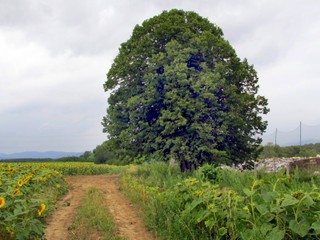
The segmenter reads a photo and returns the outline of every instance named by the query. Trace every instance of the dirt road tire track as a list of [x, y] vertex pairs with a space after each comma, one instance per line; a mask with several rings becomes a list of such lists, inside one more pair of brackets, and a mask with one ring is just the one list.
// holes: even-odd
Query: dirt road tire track
[[57, 208], [51, 219], [50, 219], [45, 232], [45, 239], [50, 240], [66, 240], [71, 239], [72, 233], [71, 227], [76, 215], [76, 211], [80, 204], [81, 200], [85, 194], [86, 190], [90, 188], [96, 188], [104, 192], [106, 204], [117, 225], [117, 233], [121, 236], [129, 240], [151, 240], [155, 239], [150, 232], [147, 231], [137, 213], [129, 202], [119, 190], [118, 186], [119, 176], [115, 175], [95, 175], [93, 176], [78, 176], [66, 177], [66, 180], [70, 186], [70, 190], [68, 194], [61, 199], [57, 204]]

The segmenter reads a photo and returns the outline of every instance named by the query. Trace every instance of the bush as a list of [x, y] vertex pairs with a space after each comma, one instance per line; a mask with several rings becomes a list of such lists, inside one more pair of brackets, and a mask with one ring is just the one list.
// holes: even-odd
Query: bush
[[201, 167], [200, 167], [198, 171], [199, 171], [200, 175], [202, 175], [204, 180], [207, 181], [208, 181], [214, 184], [219, 184], [222, 180], [222, 171], [220, 167], [216, 167], [213, 165], [206, 164]]

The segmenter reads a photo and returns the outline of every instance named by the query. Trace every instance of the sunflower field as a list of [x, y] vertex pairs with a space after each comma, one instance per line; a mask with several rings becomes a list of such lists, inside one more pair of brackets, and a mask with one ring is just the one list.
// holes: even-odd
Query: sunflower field
[[59, 197], [67, 191], [67, 185], [63, 178], [62, 172], [45, 167], [39, 164], [29, 163], [0, 163], [0, 239], [40, 239], [44, 231], [44, 220], [54, 209], [54, 203]]
[[88, 162], [56, 162], [26, 163], [0, 163], [0, 240], [7, 239], [41, 239], [44, 232], [44, 224], [47, 217], [53, 212], [55, 202], [64, 194], [69, 190], [63, 176], [80, 175], [118, 174], [125, 172], [131, 166], [125, 166], [99, 165]]
[[65, 176], [86, 175], [91, 175], [112, 174], [118, 174], [123, 173], [131, 166], [119, 166], [103, 164], [95, 164], [92, 162], [45, 162], [43, 163], [32, 163], [33, 165], [38, 166], [42, 168], [47, 168], [55, 170], [60, 172]]

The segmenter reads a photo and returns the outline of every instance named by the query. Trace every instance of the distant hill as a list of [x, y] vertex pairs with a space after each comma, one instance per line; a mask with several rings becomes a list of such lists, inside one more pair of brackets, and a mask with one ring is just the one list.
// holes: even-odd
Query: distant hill
[[0, 153], [0, 160], [9, 159], [14, 159], [25, 158], [23, 159], [30, 158], [48, 158], [55, 159], [63, 157], [74, 156], [79, 156], [83, 154], [83, 152], [65, 152], [55, 151], [39, 152], [33, 151], [30, 151], [26, 152], [21, 152], [8, 154], [4, 154]]

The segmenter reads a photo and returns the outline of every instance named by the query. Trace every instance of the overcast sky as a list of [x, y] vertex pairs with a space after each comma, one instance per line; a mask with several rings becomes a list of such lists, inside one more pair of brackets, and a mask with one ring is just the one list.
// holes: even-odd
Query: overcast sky
[[22, 151], [79, 151], [92, 150], [107, 138], [102, 132], [101, 121], [106, 112], [108, 95], [104, 91], [102, 86], [106, 78], [106, 74], [118, 52], [120, 44], [129, 39], [135, 25], [166, 10], [176, 8], [196, 12], [222, 28], [225, 39], [229, 41], [241, 59], [246, 58], [257, 70], [259, 78], [260, 94], [268, 98], [271, 111], [265, 118], [269, 123], [267, 135], [277, 128], [283, 131], [289, 131], [297, 127], [300, 121], [310, 125], [320, 125], [319, 97], [320, 77], [320, 1], [316, 0], [299, 1], [291, 0], [199, 0], [195, 1], [187, 0], [66, 0], [45, 1], [37, 0], [0, 0], [0, 153], [10, 153]]

